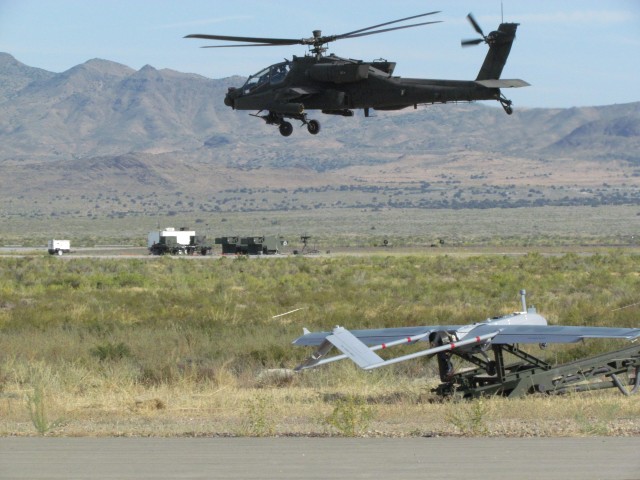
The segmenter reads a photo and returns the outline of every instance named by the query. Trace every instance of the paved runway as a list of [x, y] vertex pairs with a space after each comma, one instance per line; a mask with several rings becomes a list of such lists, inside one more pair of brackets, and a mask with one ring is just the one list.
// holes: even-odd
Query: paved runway
[[633, 480], [640, 478], [640, 438], [500, 438], [478, 439], [452, 438], [366, 439], [292, 438], [0, 438], [0, 479], [241, 479], [302, 479], [306, 480], [347, 479], [492, 479]]

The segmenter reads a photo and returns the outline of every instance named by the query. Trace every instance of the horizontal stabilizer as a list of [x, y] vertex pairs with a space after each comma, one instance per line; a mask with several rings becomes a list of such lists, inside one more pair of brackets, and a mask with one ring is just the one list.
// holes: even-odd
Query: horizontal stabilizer
[[335, 346], [352, 360], [360, 367], [364, 369], [373, 365], [384, 362], [381, 358], [349, 331], [341, 327], [336, 327], [331, 335], [327, 336], [327, 340]]
[[520, 79], [488, 79], [486, 80], [476, 80], [476, 83], [488, 88], [517, 88], [529, 86], [531, 85], [529, 83]]
[[[295, 369], [296, 371], [300, 371], [304, 369], [311, 368], [349, 358], [345, 353], [328, 358], [324, 358], [324, 357], [334, 345], [332, 343], [325, 339], [316, 352], [313, 354]], [[428, 336], [430, 332], [428, 331], [417, 335], [416, 335], [372, 346], [367, 346], [372, 351], [376, 351], [382, 349], [386, 349], [394, 346], [410, 344], [417, 342]]]

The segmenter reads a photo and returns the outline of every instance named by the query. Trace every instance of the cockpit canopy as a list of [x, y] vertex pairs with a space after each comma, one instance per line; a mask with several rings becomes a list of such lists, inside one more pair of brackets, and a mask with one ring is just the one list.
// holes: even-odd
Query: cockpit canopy
[[255, 74], [250, 76], [243, 87], [243, 91], [246, 93], [262, 85], [269, 83], [273, 85], [283, 82], [290, 70], [290, 62], [283, 62], [281, 63], [275, 64], [262, 70]]

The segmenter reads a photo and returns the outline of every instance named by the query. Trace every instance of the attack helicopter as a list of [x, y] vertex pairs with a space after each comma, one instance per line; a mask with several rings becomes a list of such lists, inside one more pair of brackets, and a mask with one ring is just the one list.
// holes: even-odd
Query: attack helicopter
[[288, 119], [297, 120], [307, 127], [308, 132], [314, 135], [320, 133], [320, 122], [308, 118], [307, 110], [319, 110], [324, 114], [351, 117], [356, 109], [362, 109], [368, 118], [371, 110], [386, 111], [439, 103], [471, 102], [478, 100], [498, 100], [508, 115], [513, 114], [512, 102], [501, 93], [501, 88], [528, 87], [528, 82], [517, 79], [507, 80], [500, 77], [515, 38], [517, 23], [501, 23], [497, 30], [486, 35], [471, 13], [466, 17], [481, 38], [462, 41], [462, 47], [487, 43], [489, 50], [476, 79], [472, 81], [407, 78], [392, 76], [397, 63], [381, 59], [368, 62], [340, 57], [334, 54], [325, 55], [329, 43], [339, 40], [360, 37], [420, 26], [432, 25], [441, 21], [427, 21], [392, 27], [387, 26], [441, 13], [433, 11], [383, 23], [337, 35], [322, 35], [321, 30], [314, 30], [312, 37], [299, 39], [250, 37], [201, 34], [189, 34], [185, 38], [238, 42], [230, 45], [209, 45], [201, 48], [226, 48], [233, 47], [307, 45], [310, 51], [303, 57], [295, 56], [291, 59], [269, 66], [250, 76], [241, 88], [229, 87], [223, 103], [235, 110], [258, 110], [253, 116], [263, 119], [267, 124], [278, 126], [280, 134], [287, 137], [294, 131]]

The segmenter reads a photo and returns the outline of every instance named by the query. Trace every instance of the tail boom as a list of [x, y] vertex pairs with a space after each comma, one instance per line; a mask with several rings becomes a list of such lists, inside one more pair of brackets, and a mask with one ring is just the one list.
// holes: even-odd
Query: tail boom
[[489, 51], [477, 76], [476, 81], [485, 80], [494, 80], [499, 79], [510, 52], [515, 36], [517, 28], [519, 24], [515, 23], [503, 23], [499, 25], [498, 30], [490, 33], [486, 38], [486, 42], [489, 46]]

